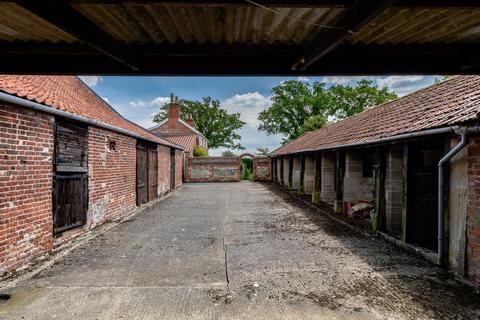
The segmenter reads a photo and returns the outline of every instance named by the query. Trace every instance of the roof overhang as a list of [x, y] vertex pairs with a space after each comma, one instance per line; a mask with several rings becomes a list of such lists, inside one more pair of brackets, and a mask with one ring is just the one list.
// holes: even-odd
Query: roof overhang
[[[285, 76], [306, 75], [421, 74], [471, 74], [480, 72], [478, 60], [480, 49], [480, 22], [471, 13], [480, 12], [480, 2], [471, 0], [343, 0], [293, 1], [279, 0], [245, 1], [226, 1], [88, 0], [35, 0], [0, 0], [0, 9], [15, 19], [3, 22], [5, 31], [0, 37], [0, 58], [2, 62], [1, 73], [175, 75], [280, 75]], [[26, 21], [35, 26], [36, 33], [32, 33], [21, 22]]]

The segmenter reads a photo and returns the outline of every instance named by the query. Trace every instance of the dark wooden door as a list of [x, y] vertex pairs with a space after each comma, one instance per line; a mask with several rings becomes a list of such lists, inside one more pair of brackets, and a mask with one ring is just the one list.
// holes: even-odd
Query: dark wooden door
[[137, 142], [136, 163], [136, 172], [137, 180], [136, 178], [137, 196], [137, 205], [141, 205], [148, 202], [148, 148], [146, 144], [141, 142]]
[[148, 201], [156, 200], [158, 196], [158, 155], [156, 146], [153, 145], [148, 147]]
[[82, 173], [74, 173], [58, 174], [57, 172], [55, 179], [54, 198], [53, 196], [54, 206], [53, 204], [54, 211], [53, 215], [54, 231], [56, 234], [72, 228], [84, 225], [86, 221], [87, 203], [87, 192], [88, 188], [86, 175]]
[[176, 185], [175, 177], [176, 175], [175, 153], [175, 149], [172, 148], [171, 150], [170, 157], [170, 189], [173, 190], [175, 189]]
[[438, 163], [442, 155], [443, 149], [443, 141], [430, 141], [421, 143], [413, 143], [408, 146], [408, 169], [407, 222], [407, 241], [432, 250], [437, 250], [437, 220], [437, 207]]
[[59, 120], [56, 122], [55, 141], [54, 184], [52, 201], [54, 233], [58, 235], [63, 231], [86, 224], [86, 217], [88, 206], [88, 189], [87, 166], [87, 127], [78, 123]]

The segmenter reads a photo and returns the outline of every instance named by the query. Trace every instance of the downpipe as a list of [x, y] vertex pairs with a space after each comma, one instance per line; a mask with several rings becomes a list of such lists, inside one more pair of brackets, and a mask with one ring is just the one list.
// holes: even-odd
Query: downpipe
[[453, 131], [461, 137], [461, 141], [454, 147], [443, 157], [440, 160], [438, 164], [438, 191], [437, 189], [438, 197], [438, 209], [437, 213], [438, 223], [437, 225], [438, 229], [438, 240], [437, 245], [438, 249], [438, 265], [442, 266], [446, 266], [445, 255], [445, 232], [444, 209], [444, 185], [445, 181], [444, 176], [444, 172], [445, 166], [450, 160], [453, 157], [465, 147], [468, 143], [469, 133], [480, 133], [480, 127], [477, 126], [475, 127], [458, 129]]

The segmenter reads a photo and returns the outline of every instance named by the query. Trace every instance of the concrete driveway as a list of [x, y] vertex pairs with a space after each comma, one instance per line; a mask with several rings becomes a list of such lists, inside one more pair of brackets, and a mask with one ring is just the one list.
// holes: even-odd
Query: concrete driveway
[[452, 279], [449, 275], [429, 263], [401, 251], [382, 240], [369, 238], [352, 231], [304, 205], [277, 187], [255, 183], [189, 184], [160, 203], [74, 250], [48, 269], [8, 291], [10, 299], [0, 303], [0, 319], [285, 319], [480, 319], [480, 295]]

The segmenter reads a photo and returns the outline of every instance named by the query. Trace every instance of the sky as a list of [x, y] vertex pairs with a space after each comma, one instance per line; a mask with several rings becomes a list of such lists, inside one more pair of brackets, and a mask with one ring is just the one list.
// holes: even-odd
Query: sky
[[[272, 150], [280, 146], [282, 135], [268, 135], [263, 132], [258, 131], [258, 113], [271, 105], [271, 89], [286, 80], [293, 79], [307, 82], [320, 81], [324, 82], [328, 85], [343, 84], [353, 84], [362, 79], [369, 79], [381, 87], [385, 86], [402, 96], [434, 83], [436, 76], [414, 76], [352, 77], [342, 76], [289, 78], [283, 77], [143, 77], [109, 76], [81, 76], [82, 80], [122, 115], [128, 119], [146, 128], [153, 126], [152, 118], [159, 110], [162, 105], [169, 101], [169, 94], [173, 93], [181, 99], [199, 100], [203, 97], [209, 96], [220, 101], [222, 106], [229, 112], [240, 112], [242, 120], [247, 124], [238, 132], [242, 137], [240, 143], [246, 148], [245, 152], [255, 152], [258, 147], [268, 148]], [[210, 155], [220, 155], [224, 149], [210, 150]]]

